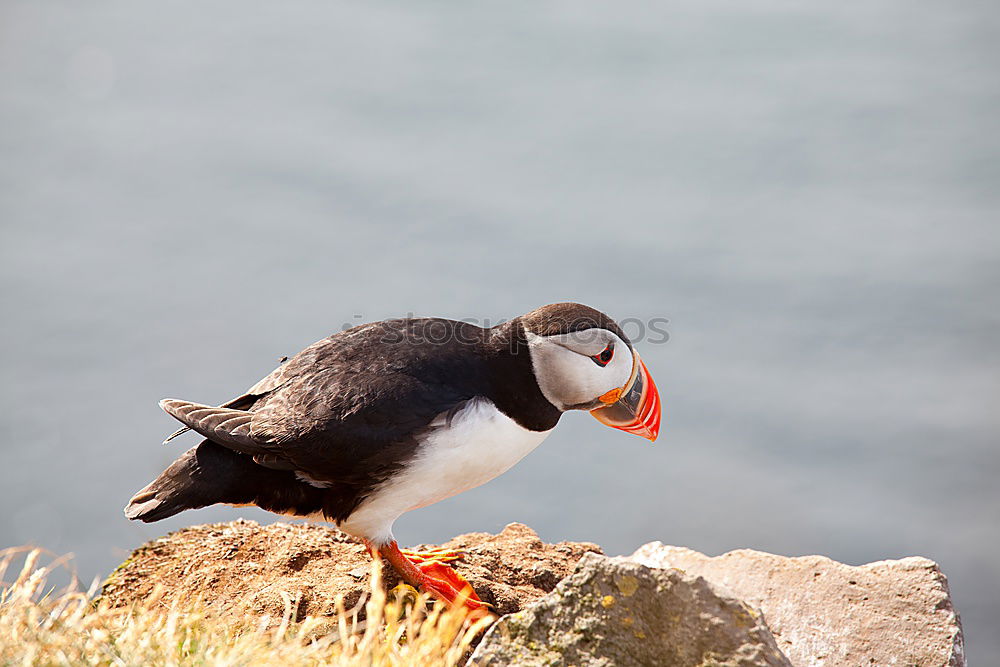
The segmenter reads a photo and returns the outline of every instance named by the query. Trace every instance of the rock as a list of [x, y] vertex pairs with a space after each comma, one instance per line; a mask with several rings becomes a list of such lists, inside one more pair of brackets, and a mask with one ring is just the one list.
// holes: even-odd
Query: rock
[[517, 613], [503, 617], [487, 633], [469, 661], [469, 665], [570, 665], [592, 667], [655, 665], [664, 667], [727, 666], [789, 666], [760, 615], [738, 599], [720, 595], [703, 579], [672, 570], [650, 568], [628, 560], [588, 554], [578, 564], [575, 572], [557, 585], [554, 591]]
[[650, 567], [679, 568], [692, 575], [700, 576], [753, 606], [761, 609], [780, 647], [796, 667], [892, 665], [930, 667], [964, 667], [965, 662], [961, 624], [950, 598], [946, 579], [935, 562], [918, 557], [881, 561], [857, 567], [845, 565], [821, 556], [789, 558], [750, 550], [737, 550], [714, 558], [688, 549], [654, 542], [639, 548], [631, 559]]
[[[178, 599], [203, 599], [214, 613], [247, 612], [280, 618], [284, 612], [287, 598], [298, 601], [294, 617], [334, 615], [336, 595], [343, 594], [345, 607], [350, 610], [370, 588], [371, 559], [362, 543], [325, 525], [279, 523], [263, 526], [254, 522], [238, 520], [230, 523], [195, 526], [178, 531], [140, 547], [105, 581], [102, 596], [116, 606], [125, 606], [147, 598], [158, 584], [163, 586], [162, 602], [167, 605]], [[598, 545], [583, 543], [544, 544], [528, 526], [510, 523], [500, 534], [474, 533], [458, 536], [441, 546], [465, 551], [465, 558], [454, 563], [455, 569], [469, 580], [481, 598], [502, 614], [514, 612], [552, 590], [558, 581], [567, 575], [586, 552], [601, 553]], [[388, 589], [399, 582], [395, 572], [387, 564], [382, 573]]]
[[[528, 526], [512, 523], [497, 535], [476, 533], [459, 536], [441, 546], [467, 552], [454, 566], [504, 618], [489, 631], [473, 657], [473, 664], [660, 665], [754, 665], [839, 666], [906, 665], [964, 667], [963, 637], [944, 576], [932, 560], [911, 558], [852, 567], [818, 556], [788, 558], [743, 549], [713, 558], [687, 549], [652, 543], [640, 548], [630, 559], [602, 557], [598, 546], [587, 543], [544, 544]], [[211, 613], [268, 615], [277, 623], [290, 603], [294, 618], [335, 615], [338, 595], [351, 610], [370, 588], [371, 560], [363, 544], [325, 525], [280, 523], [264, 526], [246, 521], [190, 527], [139, 547], [105, 582], [102, 597], [117, 607], [147, 599], [157, 586], [162, 586], [160, 604], [202, 599]], [[391, 568], [385, 567], [384, 578], [387, 589], [399, 582]]]

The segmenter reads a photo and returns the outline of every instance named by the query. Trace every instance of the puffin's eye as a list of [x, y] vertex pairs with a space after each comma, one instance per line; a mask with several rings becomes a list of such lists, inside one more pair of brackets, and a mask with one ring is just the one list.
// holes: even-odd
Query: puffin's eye
[[612, 360], [614, 352], [613, 343], [609, 343], [605, 349], [600, 353], [591, 357], [599, 366], [604, 367]]

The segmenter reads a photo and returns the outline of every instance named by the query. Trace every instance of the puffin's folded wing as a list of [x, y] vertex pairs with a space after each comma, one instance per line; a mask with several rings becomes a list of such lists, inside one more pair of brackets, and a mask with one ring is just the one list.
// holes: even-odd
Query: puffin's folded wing
[[162, 409], [186, 426], [212, 441], [238, 452], [251, 455], [274, 455], [274, 449], [267, 446], [269, 439], [251, 432], [252, 412], [221, 407], [214, 407], [176, 399], [165, 399], [159, 402]]
[[[287, 368], [283, 361], [281, 365], [254, 385], [243, 394], [219, 407], [237, 410], [243, 410], [250, 407], [261, 397], [287, 383], [288, 379], [285, 372]], [[185, 426], [170, 434], [162, 443], [167, 444], [192, 428]]]

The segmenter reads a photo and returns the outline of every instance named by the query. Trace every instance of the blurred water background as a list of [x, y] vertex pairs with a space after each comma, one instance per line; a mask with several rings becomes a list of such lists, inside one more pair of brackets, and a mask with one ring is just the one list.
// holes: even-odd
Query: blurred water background
[[789, 555], [820, 553], [853, 564], [919, 553], [942, 563], [963, 618], [973, 665], [1000, 654], [1000, 409], [1000, 228], [1000, 79], [997, 75], [1000, 8], [995, 3], [880, 0], [864, 3], [674, 1], [665, 3], [517, 2], [493, 4], [375, 2], [221, 3], [36, 2], [5, 0], [0, 5], [0, 406], [0, 546], [31, 543], [74, 554], [84, 580], [107, 573], [141, 542], [189, 524], [243, 517], [276, 520], [255, 509], [210, 508], [149, 526], [126, 522], [120, 510], [130, 496], [196, 440], [158, 444], [176, 425], [155, 406], [164, 395], [213, 404], [237, 395], [289, 354], [345, 325], [411, 313], [499, 321], [554, 300], [581, 300], [620, 318], [669, 318], [670, 342], [639, 344], [666, 401], [664, 428], [656, 445], [602, 427], [584, 414], [570, 415], [537, 453], [486, 487], [403, 517], [396, 535], [410, 545], [526, 521], [546, 540], [592, 540], [619, 554], [655, 539], [715, 554], [743, 546]]

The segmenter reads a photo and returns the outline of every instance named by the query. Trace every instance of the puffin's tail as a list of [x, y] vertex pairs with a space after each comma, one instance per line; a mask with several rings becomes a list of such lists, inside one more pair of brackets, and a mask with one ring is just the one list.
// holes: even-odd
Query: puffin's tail
[[253, 502], [251, 490], [243, 480], [251, 481], [256, 477], [252, 460], [206, 440], [181, 456], [154, 480], [133, 496], [125, 510], [125, 514], [129, 519], [152, 522], [167, 518], [187, 509], [196, 509], [220, 502], [235, 503]]
[[125, 509], [125, 514], [129, 519], [153, 522], [167, 518], [187, 509], [196, 509], [219, 503], [234, 505], [252, 504], [274, 512], [298, 515], [310, 515], [324, 510], [327, 491], [303, 482], [290, 470], [278, 470], [257, 464], [251, 456], [233, 451], [206, 439], [195, 447], [187, 451], [154, 480], [133, 497]]

